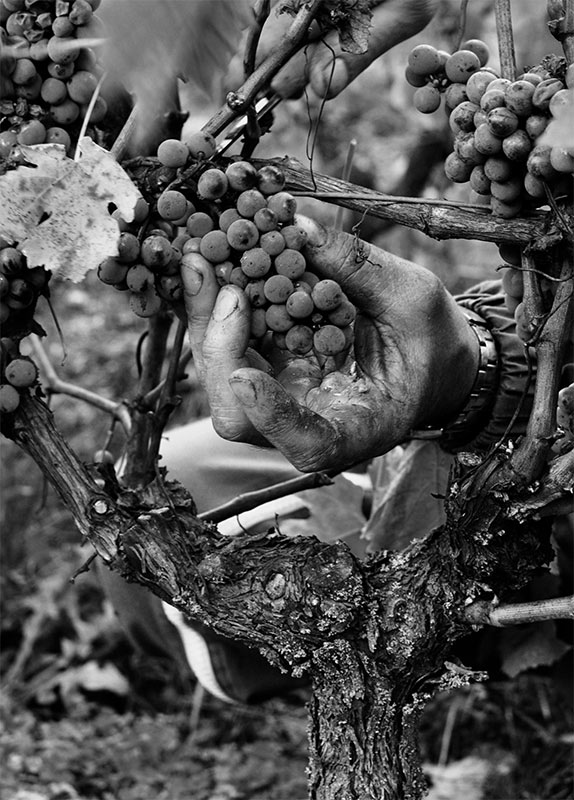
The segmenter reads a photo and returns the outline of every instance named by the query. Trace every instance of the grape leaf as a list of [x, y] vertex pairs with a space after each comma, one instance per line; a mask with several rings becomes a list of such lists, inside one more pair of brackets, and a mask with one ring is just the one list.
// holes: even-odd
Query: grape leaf
[[133, 219], [134, 207], [141, 195], [129, 177], [110, 154], [87, 137], [80, 141], [78, 162], [67, 158], [63, 147], [59, 145], [22, 146], [20, 150], [25, 163], [0, 178], [0, 205], [3, 209], [0, 221], [0, 233], [11, 241], [16, 242], [27, 257], [29, 266], [44, 266], [61, 277], [79, 281], [106, 257], [116, 255], [119, 232], [117, 223], [110, 215], [108, 206], [111, 202], [119, 209], [123, 218], [128, 222]]
[[367, 52], [372, 21], [372, 11], [368, 0], [327, 0], [322, 9], [319, 17], [326, 25], [334, 27], [338, 31], [340, 44], [343, 51], [356, 54], [361, 54]]

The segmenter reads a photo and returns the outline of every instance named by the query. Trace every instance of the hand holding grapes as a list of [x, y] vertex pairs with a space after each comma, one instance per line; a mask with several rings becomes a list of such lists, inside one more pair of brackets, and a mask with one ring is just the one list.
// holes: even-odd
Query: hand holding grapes
[[276, 348], [263, 355], [249, 349], [251, 307], [245, 293], [233, 284], [220, 288], [212, 270], [200, 263], [182, 270], [191, 342], [199, 376], [207, 391], [214, 427], [225, 438], [275, 446], [300, 470], [339, 468], [381, 454], [407, 438], [411, 430], [427, 424], [441, 425], [451, 419], [465, 402], [477, 371], [477, 342], [460, 309], [438, 279], [431, 272], [360, 241], [350, 235], [323, 228], [304, 218], [296, 219], [309, 237], [304, 251], [308, 266], [322, 278], [336, 281], [356, 308], [354, 353], [335, 370], [332, 359], [327, 359], [328, 373], [314, 355], [299, 357]]

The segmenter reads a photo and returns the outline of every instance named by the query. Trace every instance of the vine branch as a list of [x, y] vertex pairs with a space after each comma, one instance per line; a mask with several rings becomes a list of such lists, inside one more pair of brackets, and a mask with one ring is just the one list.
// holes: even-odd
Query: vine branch
[[574, 619], [574, 596], [569, 596], [522, 603], [497, 605], [481, 601], [468, 606], [465, 611], [465, 618], [473, 624], [488, 625], [498, 627], [505, 627], [528, 623], [561, 619]]
[[498, 42], [501, 76], [512, 81], [516, 80], [516, 66], [514, 42], [511, 13], [511, 4], [510, 0], [496, 0], [495, 5], [495, 18]]

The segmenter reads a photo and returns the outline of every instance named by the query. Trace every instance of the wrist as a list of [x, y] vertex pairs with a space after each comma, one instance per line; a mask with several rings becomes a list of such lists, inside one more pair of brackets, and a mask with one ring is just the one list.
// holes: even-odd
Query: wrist
[[476, 437], [488, 420], [496, 395], [499, 373], [499, 363], [495, 341], [485, 320], [472, 310], [461, 308], [472, 336], [474, 349], [477, 354], [475, 374], [470, 389], [465, 392], [466, 399], [458, 406], [458, 410], [442, 424], [429, 424], [411, 432], [410, 439], [433, 439], [438, 441], [445, 450], [454, 451], [462, 448]]

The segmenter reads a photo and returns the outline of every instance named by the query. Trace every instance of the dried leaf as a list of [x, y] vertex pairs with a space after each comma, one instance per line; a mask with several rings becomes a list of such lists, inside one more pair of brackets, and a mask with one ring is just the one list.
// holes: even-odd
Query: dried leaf
[[330, 0], [326, 4], [325, 13], [325, 23], [333, 27], [337, 30], [341, 47], [343, 51], [356, 54], [361, 54], [366, 52], [368, 48], [372, 16], [369, 0]]
[[80, 141], [80, 160], [75, 161], [66, 157], [64, 148], [58, 145], [38, 145], [20, 148], [27, 163], [4, 175], [0, 181], [0, 205], [3, 209], [0, 221], [0, 233], [17, 244], [27, 257], [29, 266], [45, 266], [61, 277], [76, 281], [81, 280], [88, 271], [97, 267], [104, 258], [117, 254], [119, 231], [117, 223], [109, 214], [108, 204], [112, 203], [118, 208], [126, 221], [132, 221], [134, 207], [141, 194], [125, 172], [110, 154], [86, 137]]

